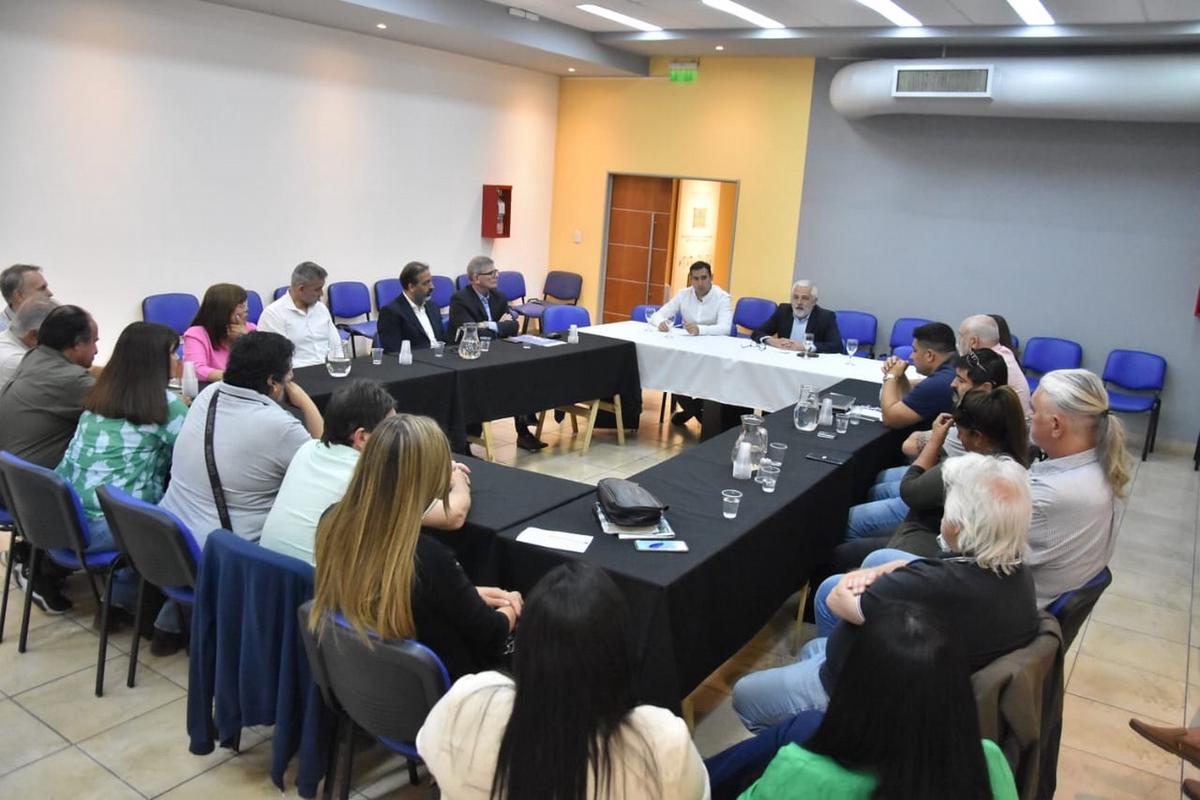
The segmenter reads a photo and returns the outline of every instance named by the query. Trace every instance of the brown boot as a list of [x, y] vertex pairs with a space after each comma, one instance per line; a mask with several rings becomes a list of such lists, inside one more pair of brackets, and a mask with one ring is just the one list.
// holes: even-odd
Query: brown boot
[[[1129, 725], [1137, 733], [1154, 744], [1178, 757], [1185, 759], [1194, 765], [1200, 766], [1200, 729], [1192, 729], [1181, 727], [1162, 727], [1149, 725], [1136, 719], [1131, 719]], [[1199, 789], [1200, 782], [1193, 781]]]
[[1191, 779], [1184, 780], [1181, 788], [1183, 795], [1191, 800], [1200, 800], [1200, 780]]

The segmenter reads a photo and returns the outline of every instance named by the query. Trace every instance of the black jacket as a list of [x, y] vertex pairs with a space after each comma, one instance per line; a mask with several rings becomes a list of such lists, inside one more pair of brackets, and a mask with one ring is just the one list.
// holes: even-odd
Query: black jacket
[[[469, 285], [453, 294], [449, 307], [449, 328], [447, 332], [448, 342], [454, 342], [459, 328], [465, 323], [473, 322], [480, 323], [488, 321], [488, 316], [474, 288]], [[500, 317], [507, 312], [511, 313], [506, 297], [494, 288], [488, 295], [488, 302], [491, 312], [491, 319], [498, 322], [498, 332], [494, 333], [487, 329], [481, 330], [480, 335], [490, 337], [498, 336], [502, 338], [517, 335], [519, 327], [515, 319], [499, 322]]]
[[[406, 297], [402, 294], [379, 310], [377, 330], [381, 345], [387, 352], [399, 352], [403, 340], [410, 340], [413, 350], [426, 349], [432, 345]], [[423, 306], [423, 311], [427, 316], [437, 341], [447, 341], [440, 311], [430, 298]]]
[[[835, 312], [824, 309], [815, 304], [808, 318], [806, 333], [813, 334], [816, 352], [823, 353], [840, 353], [844, 348]], [[755, 342], [767, 336], [790, 337], [795, 314], [790, 303], [781, 303], [769, 319], [761, 326], [752, 332], [751, 337]]]

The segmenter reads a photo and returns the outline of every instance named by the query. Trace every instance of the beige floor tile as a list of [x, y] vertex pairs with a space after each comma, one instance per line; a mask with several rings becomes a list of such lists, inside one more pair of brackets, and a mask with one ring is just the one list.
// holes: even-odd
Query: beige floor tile
[[1129, 569], [1138, 572], [1161, 576], [1173, 582], [1187, 582], [1192, 580], [1194, 567], [1188, 554], [1180, 555], [1163, 555], [1146, 551], [1138, 548], [1123, 548], [1115, 552], [1109, 564], [1114, 572]]
[[1178, 800], [1179, 794], [1178, 781], [1167, 779], [1111, 761], [1065, 745], [1061, 749], [1058, 765], [1056, 799], [1061, 800], [1161, 800]]
[[1091, 615], [1091, 619], [1182, 644], [1188, 644], [1190, 618], [1188, 614], [1116, 595], [1110, 595], [1106, 593], [1097, 603]]
[[1113, 582], [1104, 593], [1141, 601], [1190, 614], [1192, 594], [1192, 581], [1168, 578], [1160, 574], [1148, 573], [1128, 568], [1119, 569], [1113, 568]]
[[16, 638], [0, 647], [0, 690], [11, 696], [95, 664], [99, 640], [94, 634], [70, 620], [60, 619], [30, 632], [26, 654], [18, 653]]
[[[280, 800], [282, 794], [270, 779], [271, 741], [265, 741], [248, 749], [162, 795], [165, 800], [269, 800]], [[285, 775], [286, 797], [297, 797], [294, 781], [295, 760]]]
[[0, 704], [0, 776], [68, 746], [68, 742], [47, 726], [11, 700], [2, 700]]
[[1182, 724], [1186, 697], [1186, 684], [1182, 679], [1174, 680], [1092, 656], [1084, 648], [1076, 660], [1067, 689], [1074, 694], [1124, 709], [1135, 715], [1167, 720], [1176, 725]]
[[149, 651], [149, 643], [143, 640], [139, 655], [139, 667], [136, 679], [140, 682], [143, 668], [148, 668], [180, 686], [186, 690], [188, 683], [188, 674], [189, 664], [187, 651], [181, 651], [171, 656], [161, 658], [153, 656]]
[[[1200, 647], [1189, 647], [1189, 653], [1187, 679], [1189, 684], [1200, 685]], [[1189, 700], [1191, 698], [1189, 692]]]
[[377, 798], [425, 798], [428, 794], [430, 782], [428, 770], [423, 768], [419, 770], [420, 783], [415, 786], [410, 786], [406, 758], [376, 743], [369, 743], [365, 737], [360, 737], [356, 750], [352, 788], [366, 798], [373, 800]]
[[752, 736], [733, 709], [731, 696], [725, 696], [702, 717], [697, 721], [693, 735], [693, 740], [702, 757], [712, 756]]
[[0, 778], [0, 798], [34, 798], [42, 800], [137, 800], [141, 796], [79, 750], [70, 747], [26, 766]]
[[105, 695], [99, 698], [94, 696], [95, 668], [80, 671], [16, 696], [17, 702], [71, 741], [78, 742], [182, 697], [186, 694], [179, 686], [148, 670], [140, 674], [137, 684], [132, 690], [125, 685], [124, 676], [128, 661], [127, 656], [116, 656], [107, 663]]
[[[3, 632], [4, 643], [12, 642], [15, 648], [19, 634], [24, 602], [24, 594], [16, 585], [14, 579], [10, 592]], [[30, 626], [30, 631], [56, 621], [61, 621], [65, 617], [47, 615], [35, 605], [31, 605]], [[0, 569], [0, 584], [2, 584], [3, 573]]]
[[[1127, 726], [1131, 712], [1079, 696], [1069, 692], [1064, 701], [1062, 744], [1170, 780], [1179, 780], [1179, 760], [1142, 739]], [[1179, 721], [1147, 720], [1153, 724], [1166, 725], [1178, 725]]]
[[1188, 648], [1184, 645], [1145, 635], [1097, 620], [1090, 622], [1085, 633], [1078, 638], [1083, 653], [1110, 663], [1119, 664], [1181, 682], [1186, 679], [1188, 666]]

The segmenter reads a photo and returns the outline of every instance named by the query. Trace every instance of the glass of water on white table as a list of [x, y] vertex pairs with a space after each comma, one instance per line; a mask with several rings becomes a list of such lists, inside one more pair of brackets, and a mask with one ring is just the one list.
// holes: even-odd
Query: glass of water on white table
[[857, 351], [859, 343], [857, 339], [853, 338], [849, 338], [845, 340], [845, 346], [848, 357], [847, 364], [852, 364], [854, 355]]

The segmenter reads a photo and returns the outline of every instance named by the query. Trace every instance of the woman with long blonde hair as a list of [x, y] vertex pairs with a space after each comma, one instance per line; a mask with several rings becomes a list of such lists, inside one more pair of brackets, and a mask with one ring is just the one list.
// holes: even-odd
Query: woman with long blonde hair
[[319, 632], [333, 613], [340, 613], [349, 625], [364, 635], [369, 632], [385, 639], [418, 639], [439, 655], [453, 678], [499, 664], [507, 638], [521, 611], [520, 593], [473, 586], [447, 546], [420, 533], [422, 516], [434, 504], [448, 502], [451, 464], [448, 440], [432, 419], [400, 413], [376, 426], [361, 456], [342, 501], [328, 510], [318, 527], [315, 546], [316, 586], [310, 625]]

